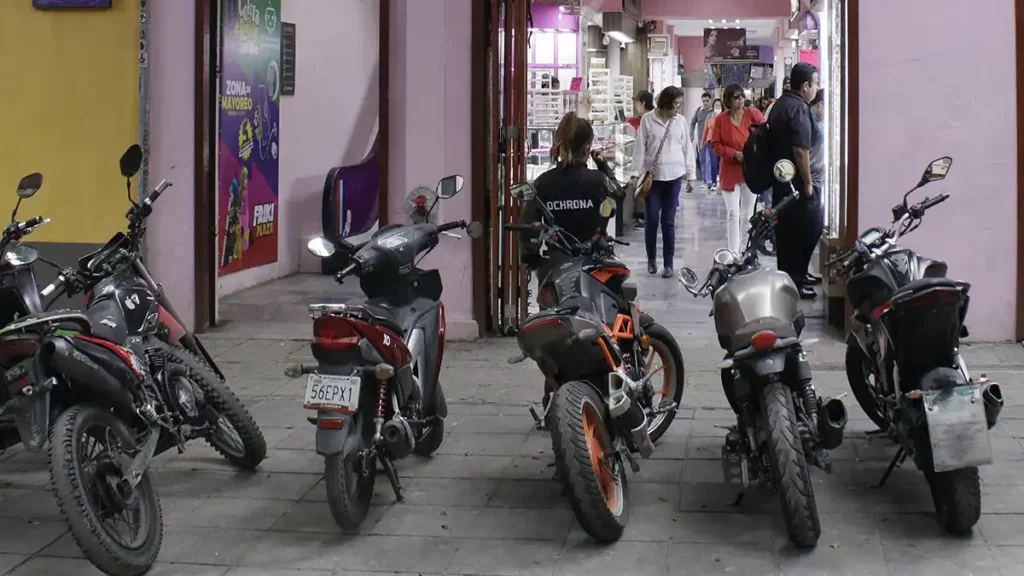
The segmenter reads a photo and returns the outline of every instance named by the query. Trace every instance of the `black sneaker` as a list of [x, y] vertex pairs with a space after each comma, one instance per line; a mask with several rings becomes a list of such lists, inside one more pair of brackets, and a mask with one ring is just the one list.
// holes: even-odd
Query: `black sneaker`
[[673, 269], [670, 267], [665, 267], [662, 271], [661, 276], [664, 278], [672, 278], [673, 276]]
[[653, 275], [657, 274], [658, 270], [658, 269], [657, 265], [653, 262], [648, 262], [648, 266], [647, 267], [649, 274]]

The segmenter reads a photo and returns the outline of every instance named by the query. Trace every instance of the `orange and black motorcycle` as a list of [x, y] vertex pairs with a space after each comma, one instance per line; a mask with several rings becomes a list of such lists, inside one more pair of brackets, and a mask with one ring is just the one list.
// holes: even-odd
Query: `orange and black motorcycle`
[[[602, 234], [581, 242], [553, 223], [554, 217], [541, 205], [542, 220], [534, 224], [510, 224], [505, 228], [528, 235], [542, 263], [535, 270], [540, 282], [538, 297], [539, 312], [529, 317], [519, 328], [517, 339], [522, 352], [508, 361], [512, 364], [532, 359], [546, 377], [542, 413], [530, 408], [540, 427], [551, 430], [557, 479], [563, 484], [579, 524], [598, 542], [619, 540], [628, 521], [628, 492], [626, 488], [625, 462], [636, 472], [640, 468], [634, 456], [651, 457], [655, 443], [669, 427], [681, 400], [685, 380], [682, 353], [671, 333], [638, 308], [636, 286], [627, 282], [630, 270], [613, 255], [612, 243], [626, 244]], [[537, 193], [530, 184], [516, 184], [511, 193], [521, 200], [532, 200]], [[603, 217], [610, 218], [615, 210], [607, 199], [601, 208]]]

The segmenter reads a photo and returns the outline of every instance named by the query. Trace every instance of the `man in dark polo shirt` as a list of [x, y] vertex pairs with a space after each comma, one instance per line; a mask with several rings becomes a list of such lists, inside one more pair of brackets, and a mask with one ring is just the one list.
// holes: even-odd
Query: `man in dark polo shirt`
[[[808, 267], [813, 250], [822, 232], [822, 223], [816, 221], [820, 216], [820, 193], [816, 194], [812, 183], [810, 151], [817, 138], [818, 125], [813, 120], [809, 104], [818, 91], [818, 71], [810, 63], [797, 63], [790, 74], [790, 86], [773, 106], [768, 118], [771, 147], [776, 160], [787, 159], [794, 162], [797, 172], [792, 184], [801, 195], [800, 200], [780, 214], [775, 236], [778, 269], [789, 274], [800, 291], [801, 299], [813, 299], [817, 296], [808, 273]], [[789, 185], [776, 184], [773, 188], [773, 203], [777, 204], [791, 192]]]

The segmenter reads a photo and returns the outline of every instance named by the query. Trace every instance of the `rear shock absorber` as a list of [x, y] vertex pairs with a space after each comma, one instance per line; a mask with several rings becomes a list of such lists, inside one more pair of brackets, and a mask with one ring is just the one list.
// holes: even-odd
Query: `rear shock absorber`
[[376, 445], [382, 441], [382, 430], [387, 414], [387, 402], [389, 393], [388, 382], [395, 373], [394, 368], [390, 365], [381, 363], [375, 367], [374, 374], [378, 381], [377, 400], [375, 415], [374, 419], [375, 427], [374, 441]]

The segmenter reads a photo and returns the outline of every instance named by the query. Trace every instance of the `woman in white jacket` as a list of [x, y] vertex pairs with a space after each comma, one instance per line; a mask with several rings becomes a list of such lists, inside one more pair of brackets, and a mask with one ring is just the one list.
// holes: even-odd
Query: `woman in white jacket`
[[658, 274], [656, 252], [659, 223], [661, 228], [663, 245], [663, 263], [662, 276], [670, 279], [673, 275], [675, 236], [675, 219], [684, 178], [687, 193], [691, 192], [696, 175], [696, 153], [688, 131], [689, 124], [684, 116], [677, 111], [683, 101], [683, 91], [679, 88], [671, 86], [664, 89], [658, 96], [655, 110], [645, 113], [641, 120], [634, 152], [633, 167], [639, 177], [650, 171], [653, 175], [653, 184], [646, 200], [645, 237], [649, 273]]

